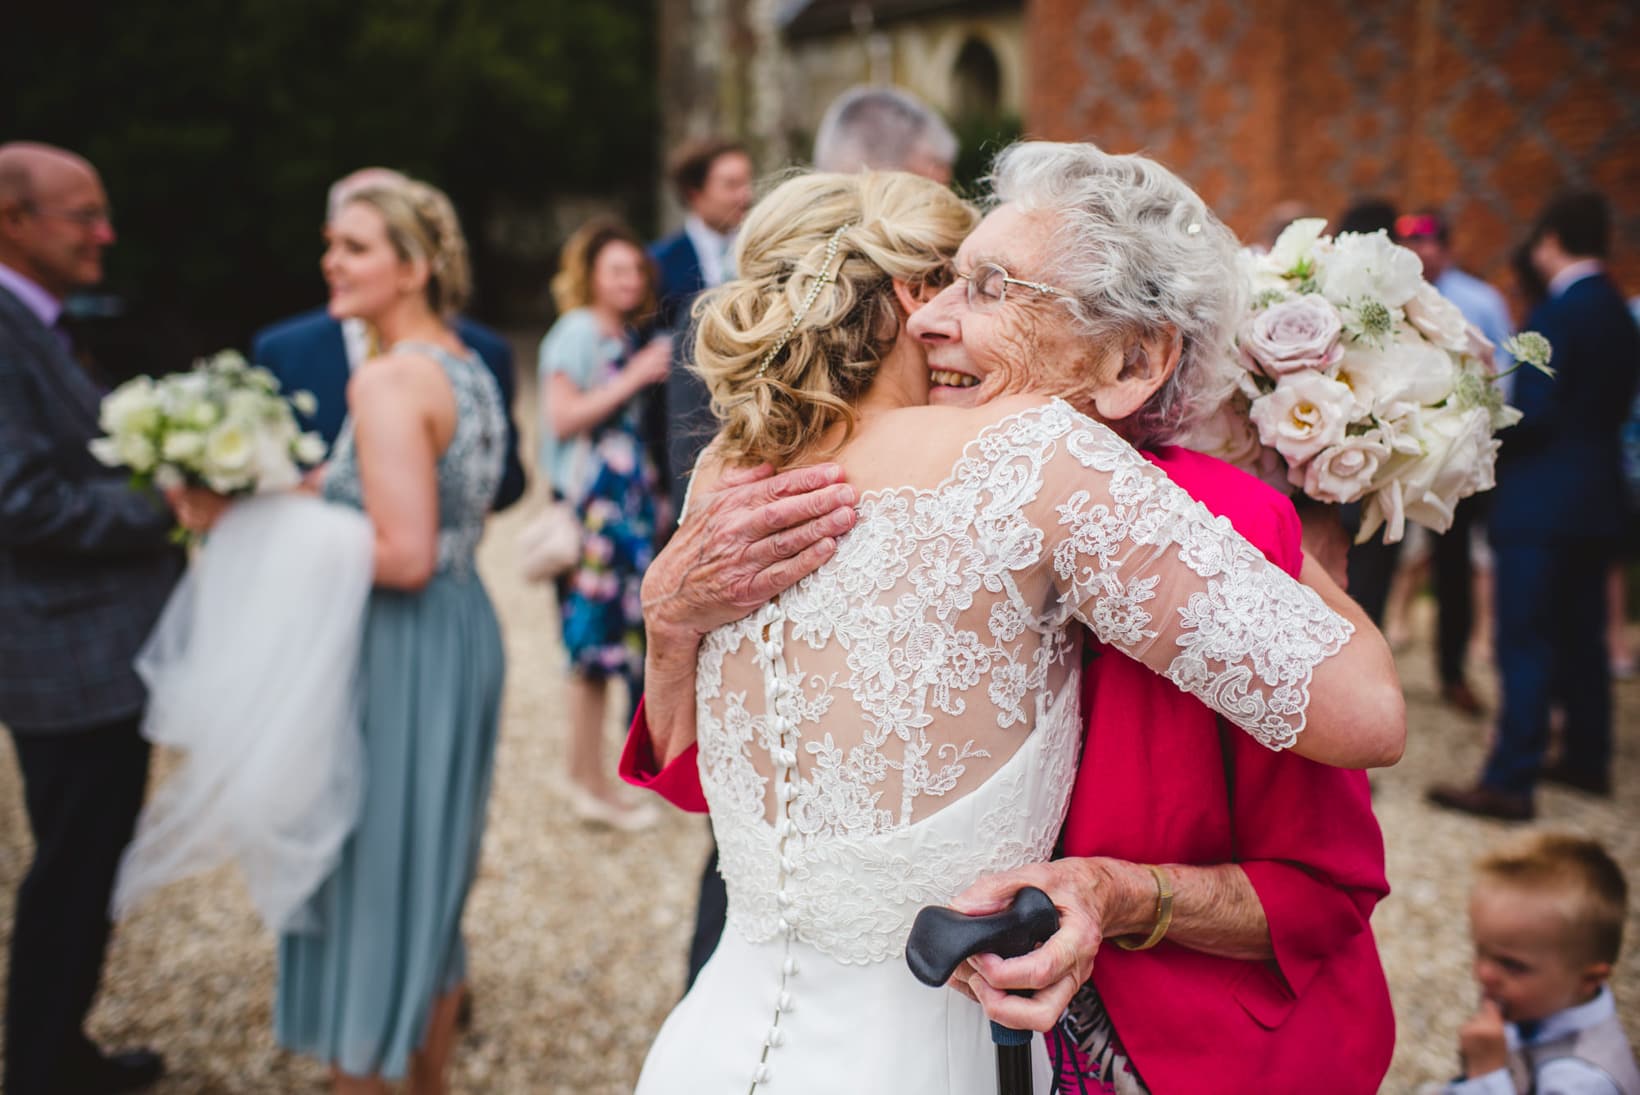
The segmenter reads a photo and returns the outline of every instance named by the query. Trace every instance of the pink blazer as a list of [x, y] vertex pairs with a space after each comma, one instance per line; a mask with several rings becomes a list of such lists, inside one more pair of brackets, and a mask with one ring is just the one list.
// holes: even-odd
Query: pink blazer
[[[1366, 774], [1321, 766], [1291, 754], [1271, 752], [1139, 663], [1094, 645], [1089, 651], [1082, 701], [1088, 727], [1081, 766], [1060, 842], [1065, 856], [1109, 856], [1142, 863], [1241, 864], [1258, 893], [1270, 926], [1276, 959], [1260, 963], [1213, 957], [1167, 942], [1143, 953], [1104, 947], [1096, 961], [1092, 978], [1139, 1073], [1155, 1095], [1239, 1095], [1251, 1091], [1376, 1092], [1394, 1047], [1394, 1016], [1368, 917], [1387, 891], [1382, 836], [1372, 811]], [[1290, 500], [1221, 461], [1169, 446], [1145, 455], [1282, 567], [1296, 576], [1301, 563], [1299, 521]], [[641, 704], [620, 762], [621, 776], [688, 811], [705, 812], [694, 746], [663, 769], [657, 768]]]

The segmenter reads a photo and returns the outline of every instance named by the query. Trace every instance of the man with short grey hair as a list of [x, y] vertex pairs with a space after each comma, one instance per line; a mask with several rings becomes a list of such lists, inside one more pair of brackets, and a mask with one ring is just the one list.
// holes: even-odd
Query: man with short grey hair
[[845, 173], [868, 169], [908, 171], [948, 185], [960, 145], [946, 122], [934, 111], [908, 92], [889, 86], [855, 86], [834, 100], [822, 118], [815, 143], [813, 162], [817, 170]]
[[107, 198], [95, 167], [77, 155], [42, 143], [0, 143], [0, 718], [10, 733], [22, 778], [24, 805], [36, 850], [15, 898], [6, 999], [4, 1089], [10, 1095], [103, 1094], [147, 1088], [164, 1072], [162, 1060], [149, 1050], [107, 1055], [84, 1033], [84, 1021], [97, 991], [110, 932], [109, 899], [119, 859], [132, 834], [146, 785], [150, 747], [140, 730], [147, 694], [132, 664], [181, 571], [182, 555], [168, 542], [173, 520], [160, 497], [130, 489], [125, 472], [100, 465], [87, 449], [99, 430], [100, 387], [77, 362], [61, 322], [64, 298], [102, 281], [102, 251], [116, 239]]

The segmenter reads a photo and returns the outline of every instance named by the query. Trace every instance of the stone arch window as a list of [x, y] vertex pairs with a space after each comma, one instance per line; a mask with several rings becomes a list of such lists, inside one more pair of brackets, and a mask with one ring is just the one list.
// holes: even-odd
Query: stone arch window
[[1001, 107], [1001, 67], [995, 51], [981, 39], [971, 36], [965, 40], [958, 53], [952, 71], [953, 101], [953, 114], [958, 117], [988, 117], [998, 115]]

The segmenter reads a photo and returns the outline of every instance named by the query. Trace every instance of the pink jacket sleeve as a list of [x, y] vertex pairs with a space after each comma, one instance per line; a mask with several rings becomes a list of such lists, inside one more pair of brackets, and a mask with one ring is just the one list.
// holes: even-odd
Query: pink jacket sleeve
[[[1245, 1003], [1279, 1008], [1303, 991], [1323, 963], [1353, 937], [1368, 930], [1371, 910], [1388, 892], [1381, 831], [1372, 810], [1366, 773], [1329, 767], [1294, 756], [1273, 754], [1240, 733], [1227, 731], [1228, 761], [1234, 780], [1231, 795], [1235, 856], [1258, 894], [1268, 922], [1283, 985], [1274, 978], [1249, 978], [1240, 991]], [[1291, 505], [1282, 499], [1269, 542], [1253, 530], [1246, 533], [1281, 568], [1296, 576], [1302, 566], [1301, 527]]]
[[623, 780], [631, 785], [653, 791], [678, 808], [688, 812], [705, 813], [709, 809], [700, 781], [697, 761], [698, 746], [693, 744], [664, 768], [657, 765], [645, 712], [645, 699], [641, 698], [619, 762], [618, 773]]

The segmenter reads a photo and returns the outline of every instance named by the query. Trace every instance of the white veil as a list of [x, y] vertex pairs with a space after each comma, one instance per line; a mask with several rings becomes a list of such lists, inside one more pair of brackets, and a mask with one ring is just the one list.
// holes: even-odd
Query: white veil
[[152, 890], [192, 874], [236, 861], [263, 922], [274, 932], [301, 928], [303, 903], [329, 873], [358, 816], [365, 775], [358, 721], [358, 664], [365, 608], [372, 583], [373, 535], [363, 513], [306, 495], [281, 493], [252, 497], [229, 507], [180, 583], [135, 663], [150, 692], [144, 736], [185, 753], [178, 770], [156, 791], [140, 816], [135, 838], [123, 857], [112, 903], [116, 919]]

